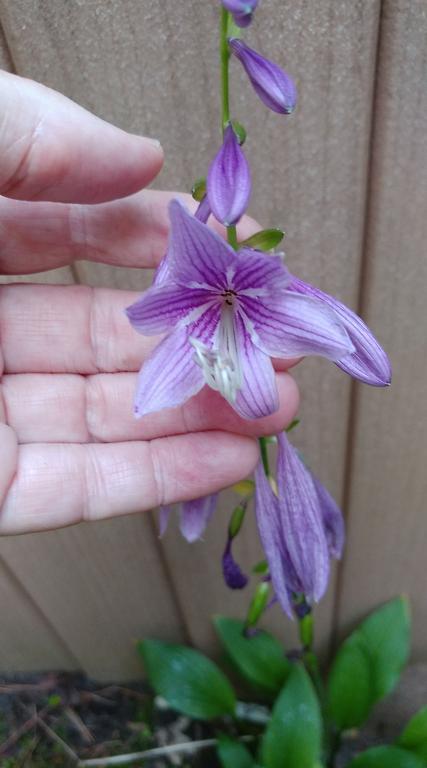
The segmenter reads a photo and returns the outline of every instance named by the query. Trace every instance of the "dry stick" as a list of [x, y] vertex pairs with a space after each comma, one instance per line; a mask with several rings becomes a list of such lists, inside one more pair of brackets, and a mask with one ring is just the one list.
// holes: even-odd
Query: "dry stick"
[[[5, 752], [12, 746], [24, 735], [29, 731], [36, 725], [38, 717], [37, 712], [24, 723], [13, 732], [10, 737], [0, 744], [0, 756]], [[43, 715], [47, 710], [47, 706], [42, 711]]]
[[[102, 767], [124, 765], [130, 764], [136, 760], [155, 758], [178, 753], [179, 752], [192, 752], [214, 747], [218, 743], [217, 739], [209, 739], [205, 740], [189, 742], [150, 749], [142, 752], [103, 758], [99, 758], [84, 760], [78, 763], [77, 768], [94, 768], [97, 766]], [[253, 740], [253, 736], [245, 736], [240, 741], [249, 741]]]
[[36, 716], [36, 722], [45, 732], [48, 737], [52, 740], [57, 743], [73, 762], [77, 766], [79, 763], [79, 759], [77, 755], [66, 742], [37, 715]]

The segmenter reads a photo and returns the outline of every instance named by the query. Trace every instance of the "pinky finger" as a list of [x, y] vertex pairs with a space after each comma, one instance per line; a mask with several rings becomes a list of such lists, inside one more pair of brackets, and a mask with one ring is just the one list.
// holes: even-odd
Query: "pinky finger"
[[258, 456], [256, 444], [252, 438], [227, 434], [222, 432], [208, 432], [162, 438], [151, 441], [85, 445], [41, 444], [24, 445], [19, 448], [18, 470], [0, 511], [0, 534], [13, 534], [57, 528], [84, 521], [90, 521], [147, 510], [159, 504], [167, 504], [210, 494], [232, 484], [251, 472], [255, 465]]

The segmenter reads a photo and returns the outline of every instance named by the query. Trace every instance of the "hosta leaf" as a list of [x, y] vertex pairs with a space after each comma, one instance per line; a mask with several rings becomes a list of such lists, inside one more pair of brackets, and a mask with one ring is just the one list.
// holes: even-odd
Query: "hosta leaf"
[[374, 704], [393, 689], [398, 680], [409, 653], [410, 641], [410, 619], [407, 601], [403, 598], [396, 598], [371, 614], [347, 639], [340, 648], [333, 662], [329, 677], [327, 692], [327, 705], [328, 713], [339, 729], [358, 727], [364, 722]]
[[217, 747], [218, 755], [222, 768], [254, 768], [255, 764], [251, 754], [244, 745], [226, 736], [221, 736], [218, 740], [218, 745]]
[[274, 637], [266, 632], [262, 631], [250, 637], [243, 635], [244, 623], [240, 621], [219, 616], [214, 619], [216, 630], [230, 659], [241, 675], [249, 682], [259, 688], [275, 694], [280, 690], [290, 669], [290, 665], [285, 657], [283, 647]]
[[427, 763], [427, 705], [414, 715], [407, 724], [398, 740], [397, 744], [401, 747], [414, 753], [423, 759]]
[[395, 747], [384, 746], [372, 748], [358, 755], [346, 768], [425, 768], [425, 762], [418, 757], [405, 750]]
[[150, 683], [156, 692], [166, 700], [171, 707], [191, 717], [205, 719], [210, 719], [220, 716], [234, 713], [236, 701], [234, 692], [228, 680], [215, 664], [201, 653], [187, 647], [153, 640], [145, 640], [137, 645], [143, 657], [146, 672]]
[[320, 709], [314, 689], [306, 672], [301, 665], [292, 665], [285, 685], [274, 706], [271, 719], [264, 736], [262, 746], [262, 757], [261, 761], [264, 768], [312, 768], [320, 759], [322, 727]]
[[366, 719], [370, 711], [373, 699], [371, 687], [371, 666], [369, 658], [361, 644], [358, 636], [355, 632], [343, 643], [334, 660], [328, 679], [328, 713], [337, 727], [341, 730], [360, 726]]

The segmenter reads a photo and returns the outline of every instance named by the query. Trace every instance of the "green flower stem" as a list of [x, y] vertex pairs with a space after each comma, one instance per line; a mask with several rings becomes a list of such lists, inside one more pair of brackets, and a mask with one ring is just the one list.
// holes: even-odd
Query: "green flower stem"
[[221, 12], [220, 35], [220, 50], [221, 72], [221, 93], [222, 115], [222, 132], [224, 132], [230, 120], [229, 97], [229, 62], [230, 54], [227, 37], [230, 14], [223, 6]]

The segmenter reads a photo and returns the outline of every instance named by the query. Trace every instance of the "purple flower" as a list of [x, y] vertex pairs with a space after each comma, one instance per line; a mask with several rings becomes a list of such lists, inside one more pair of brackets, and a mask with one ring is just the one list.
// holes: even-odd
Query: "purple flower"
[[234, 590], [238, 589], [242, 589], [248, 584], [248, 578], [242, 571], [240, 567], [233, 557], [232, 548], [232, 537], [228, 535], [226, 546], [222, 558], [222, 567], [224, 579], [226, 584], [229, 588]]
[[284, 434], [279, 434], [278, 441], [277, 476], [278, 493], [276, 497], [260, 461], [256, 470], [256, 514], [261, 539], [267, 559], [274, 590], [285, 612], [292, 617], [292, 594], [304, 594], [309, 604], [320, 600], [327, 588], [330, 557], [340, 558], [344, 540], [344, 525], [341, 513], [330, 495], [306, 467]]
[[276, 112], [283, 114], [289, 114], [295, 109], [297, 98], [296, 87], [292, 79], [287, 73], [274, 63], [270, 61], [248, 46], [242, 41], [236, 38], [229, 38], [229, 44], [232, 52], [241, 62], [257, 94], [267, 107]]
[[[192, 543], [201, 538], [217, 504], [218, 493], [194, 500], [183, 502], [180, 506], [180, 530], [183, 536], [188, 542]], [[170, 513], [173, 507], [169, 506], [164, 506], [160, 508], [160, 520], [159, 531], [161, 538], [166, 531], [168, 525]]]
[[222, 4], [224, 8], [233, 14], [233, 19], [237, 26], [242, 27], [246, 27], [252, 22], [252, 15], [258, 3], [258, 0], [222, 0]]
[[335, 362], [340, 368], [355, 378], [370, 385], [381, 387], [390, 385], [391, 379], [391, 369], [390, 362], [386, 354], [362, 319], [351, 310], [333, 297], [310, 285], [297, 278], [292, 276], [289, 290], [321, 300], [333, 310], [345, 327], [354, 347], [354, 351]]
[[167, 275], [164, 282], [152, 286], [127, 311], [130, 322], [138, 331], [146, 335], [167, 334], [147, 360], [140, 372], [134, 409], [137, 416], [182, 404], [207, 384], [222, 394], [243, 418], [256, 418], [273, 413], [278, 407], [278, 395], [270, 356], [286, 358], [315, 354], [338, 361], [354, 350], [347, 333], [335, 314], [323, 301], [288, 291], [289, 275], [280, 258], [243, 248], [236, 252], [218, 235], [188, 212], [176, 199], [170, 204], [171, 232], [167, 261]]
[[232, 126], [228, 125], [225, 130], [223, 144], [210, 166], [207, 178], [207, 195], [210, 208], [217, 219], [226, 226], [234, 225], [244, 213], [247, 207], [251, 191], [251, 182], [249, 166]]

